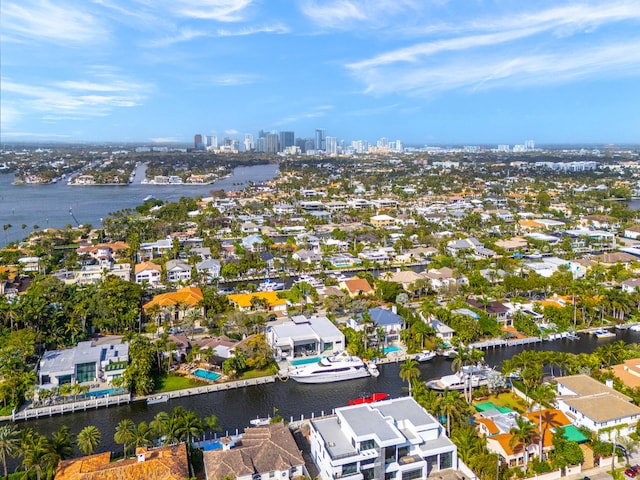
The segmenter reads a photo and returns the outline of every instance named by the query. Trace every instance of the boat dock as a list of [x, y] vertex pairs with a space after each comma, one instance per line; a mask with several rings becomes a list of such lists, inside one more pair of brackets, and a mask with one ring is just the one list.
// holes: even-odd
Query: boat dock
[[478, 342], [473, 343], [468, 346], [470, 347], [480, 349], [499, 348], [515, 346], [538, 343], [540, 343], [544, 340], [540, 337], [526, 337], [524, 338], [506, 340], [508, 339], [494, 339]]
[[131, 394], [121, 394], [119, 395], [108, 395], [88, 400], [72, 402], [55, 405], [36, 408], [28, 408], [18, 411], [14, 411], [11, 416], [0, 417], [0, 421], [5, 421], [9, 420], [13, 421], [35, 419], [42, 417], [57, 415], [62, 415], [66, 413], [74, 413], [74, 412], [127, 404], [131, 401]]

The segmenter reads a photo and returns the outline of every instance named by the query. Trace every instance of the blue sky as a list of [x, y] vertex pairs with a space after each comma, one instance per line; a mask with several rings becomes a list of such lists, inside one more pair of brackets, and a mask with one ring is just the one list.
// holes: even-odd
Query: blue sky
[[239, 137], [261, 130], [294, 130], [297, 137], [312, 137], [315, 128], [325, 128], [328, 135], [347, 140], [363, 139], [373, 141], [382, 136], [414, 145], [463, 143], [472, 144], [520, 143], [529, 138], [541, 143], [640, 143], [640, 0], [563, 1], [559, 0], [5, 0], [0, 3], [1, 56], [1, 133], [3, 142], [49, 140], [66, 141], [191, 142], [195, 133]]

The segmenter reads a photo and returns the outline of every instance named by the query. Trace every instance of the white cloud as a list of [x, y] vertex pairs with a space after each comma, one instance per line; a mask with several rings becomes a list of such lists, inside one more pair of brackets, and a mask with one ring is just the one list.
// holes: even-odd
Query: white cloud
[[26, 116], [30, 114], [39, 116], [44, 120], [65, 119], [79, 119], [109, 115], [115, 108], [125, 108], [140, 105], [145, 98], [147, 93], [152, 87], [147, 84], [142, 84], [106, 71], [103, 67], [97, 67], [90, 80], [76, 80], [56, 82], [38, 85], [15, 82], [8, 78], [2, 78], [3, 98], [3, 111], [6, 104], [15, 108], [19, 107], [21, 113]]
[[209, 20], [213, 20], [221, 22], [236, 22], [245, 19], [247, 14], [246, 9], [253, 3], [252, 0], [172, 0], [168, 3], [168, 7], [177, 14], [184, 17]]
[[40, 39], [60, 43], [81, 43], [94, 42], [102, 39], [109, 34], [97, 18], [84, 11], [76, 5], [71, 5], [61, 1], [53, 3], [47, 0], [22, 0], [21, 3], [5, 0], [0, 3], [0, 13], [3, 18], [3, 28], [5, 32], [18, 37]]
[[[365, 84], [365, 91], [376, 95], [402, 92], [416, 94], [462, 88], [483, 89], [507, 85], [527, 85], [560, 83], [589, 76], [618, 76], [636, 74], [640, 55], [633, 50], [639, 39], [620, 36], [615, 29], [621, 22], [636, 23], [640, 20], [640, 3], [621, 0], [602, 4], [572, 4], [536, 12], [519, 14], [511, 11], [508, 16], [487, 18], [461, 23], [454, 27], [440, 26], [440, 33], [447, 32], [452, 38], [431, 40], [392, 50], [346, 65], [347, 69], [359, 80]], [[429, 30], [427, 36], [431, 36], [435, 30]], [[616, 71], [615, 66], [625, 67]]]
[[334, 108], [332, 105], [321, 105], [312, 110], [308, 112], [304, 112], [286, 117], [278, 121], [274, 122], [274, 126], [290, 125], [298, 122], [302, 120], [316, 118], [325, 116], [328, 112]]
[[239, 131], [234, 129], [228, 129], [223, 132], [227, 135], [238, 135], [239, 133]]
[[417, 11], [429, 3], [425, 0], [335, 0], [331, 1], [323, 0], [305, 0], [300, 5], [301, 12], [320, 27], [340, 30], [351, 28], [354, 23], [376, 28], [389, 23], [390, 19], [397, 14], [402, 14], [409, 10]]
[[235, 30], [219, 29], [214, 31], [201, 29], [187, 28], [183, 28], [179, 30], [173, 35], [145, 42], [144, 45], [150, 47], [164, 47], [179, 43], [186, 42], [200, 38], [212, 38], [242, 36], [246, 36], [264, 33], [271, 34], [282, 34], [290, 32], [288, 28], [279, 24], [273, 25], [250, 27]]

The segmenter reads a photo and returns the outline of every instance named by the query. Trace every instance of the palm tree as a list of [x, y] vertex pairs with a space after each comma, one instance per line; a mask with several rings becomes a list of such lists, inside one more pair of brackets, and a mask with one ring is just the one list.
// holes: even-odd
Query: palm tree
[[543, 404], [547, 404], [553, 402], [556, 396], [556, 393], [552, 386], [548, 385], [538, 385], [529, 392], [529, 396], [538, 404], [539, 418], [539, 428], [538, 432], [539, 438], [539, 453], [542, 460], [543, 452], [543, 441], [542, 420]]
[[133, 421], [129, 419], [122, 419], [117, 425], [115, 431], [114, 438], [115, 442], [123, 445], [123, 456], [126, 460], [127, 456], [127, 451], [129, 448], [135, 437], [135, 433], [136, 427]]
[[21, 446], [21, 450], [23, 459], [20, 466], [25, 469], [25, 478], [34, 471], [37, 480], [41, 480], [43, 474], [50, 465], [49, 448], [49, 443], [46, 437], [37, 433], [32, 430], [28, 430], [23, 435]]
[[132, 443], [136, 449], [142, 446], [149, 446], [153, 445], [152, 434], [152, 430], [146, 422], [142, 421], [137, 426], [134, 432], [134, 437]]
[[1, 426], [0, 427], [0, 458], [2, 462], [4, 474], [4, 478], [7, 478], [8, 473], [7, 470], [7, 456], [15, 457], [18, 453], [20, 445], [19, 431], [11, 424], [6, 424]]
[[526, 471], [528, 460], [528, 452], [527, 448], [536, 436], [535, 426], [525, 418], [519, 415], [516, 419], [516, 426], [512, 427], [510, 431], [512, 437], [509, 443], [509, 447], [513, 450], [516, 445], [521, 444], [523, 449], [523, 462], [525, 471]]
[[167, 434], [171, 420], [170, 415], [166, 412], [162, 411], [155, 415], [154, 419], [150, 422], [149, 426], [152, 434], [156, 439], [160, 439]]
[[90, 425], [84, 428], [78, 433], [77, 438], [77, 444], [78, 448], [83, 454], [88, 455], [94, 453], [98, 446], [101, 440], [101, 434], [97, 427]]
[[399, 372], [400, 378], [408, 383], [409, 395], [410, 397], [412, 393], [412, 382], [420, 377], [420, 371], [418, 368], [418, 362], [411, 358], [407, 358], [401, 367]]
[[56, 465], [60, 460], [64, 460], [73, 457], [73, 449], [74, 443], [68, 426], [64, 425], [54, 433], [50, 441], [50, 450], [53, 462], [52, 463]]
[[440, 397], [440, 401], [438, 403], [438, 409], [442, 414], [446, 416], [447, 426], [447, 434], [451, 435], [451, 426], [452, 420], [456, 420], [466, 412], [468, 407], [466, 400], [462, 397], [458, 391], [446, 389]]

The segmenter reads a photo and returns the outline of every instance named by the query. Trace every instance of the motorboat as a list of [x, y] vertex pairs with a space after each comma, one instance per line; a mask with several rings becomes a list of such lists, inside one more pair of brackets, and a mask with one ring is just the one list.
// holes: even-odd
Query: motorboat
[[250, 424], [255, 427], [256, 426], [263, 426], [268, 425], [272, 422], [270, 417], [258, 417], [249, 421]]
[[295, 284], [302, 283], [302, 282], [310, 284], [312, 287], [317, 288], [324, 286], [324, 283], [320, 280], [310, 275], [303, 274], [298, 277], [299, 278], [294, 281]]
[[157, 404], [161, 403], [165, 403], [169, 401], [169, 396], [164, 394], [163, 395], [159, 395], [151, 397], [148, 397], [146, 400], [147, 405]]
[[603, 338], [614, 337], [615, 333], [605, 329], [598, 329], [591, 332], [598, 338]]
[[489, 375], [494, 369], [483, 364], [479, 364], [471, 366], [464, 366], [461, 371], [453, 374], [444, 376], [440, 378], [431, 380], [426, 382], [427, 387], [437, 391], [452, 390], [463, 390], [469, 387], [470, 383], [472, 388], [476, 388], [487, 384]]
[[633, 324], [629, 329], [630, 331], [639, 332], [640, 332], [640, 324]]
[[384, 400], [388, 398], [390, 394], [382, 393], [374, 393], [368, 396], [364, 396], [351, 400], [347, 403], [351, 406], [355, 405], [372, 403]]
[[438, 355], [445, 357], [447, 359], [452, 359], [456, 357], [458, 353], [457, 348], [453, 347], [438, 351]]
[[267, 278], [262, 283], [257, 286], [257, 291], [265, 292], [272, 291], [284, 290], [285, 286], [284, 282], [276, 282], [272, 280]]
[[370, 375], [375, 378], [379, 376], [380, 372], [375, 363], [371, 361], [367, 361], [366, 364], [368, 370]]
[[359, 357], [345, 354], [332, 355], [334, 356], [323, 357], [317, 362], [298, 366], [289, 370], [287, 374], [288, 377], [300, 383], [327, 383], [368, 377], [372, 375], [372, 368], [367, 366], [363, 360]]
[[436, 357], [436, 353], [432, 351], [428, 350], [424, 350], [415, 356], [415, 360], [419, 362], [427, 362], [431, 360]]

